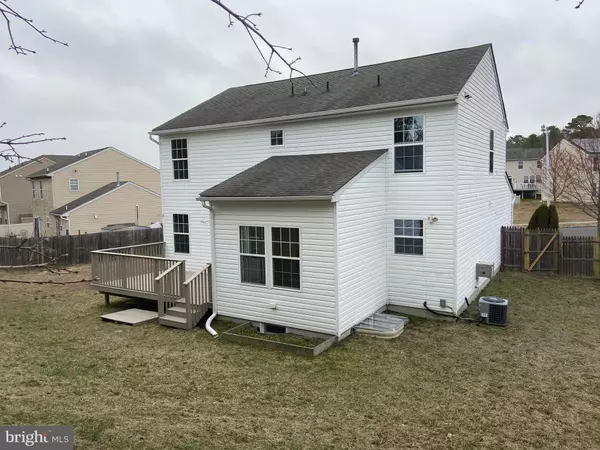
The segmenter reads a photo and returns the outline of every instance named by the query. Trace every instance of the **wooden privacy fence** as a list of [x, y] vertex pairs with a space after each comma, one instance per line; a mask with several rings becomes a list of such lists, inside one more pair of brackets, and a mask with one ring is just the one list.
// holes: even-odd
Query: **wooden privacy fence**
[[502, 227], [501, 233], [501, 264], [503, 268], [513, 268], [525, 271], [546, 272], [575, 276], [600, 276], [600, 239], [592, 237], [566, 237], [561, 235], [559, 230], [549, 229], [530, 230], [520, 227]]
[[163, 242], [163, 228], [107, 232], [23, 239], [19, 237], [8, 237], [0, 238], [0, 266], [19, 266], [41, 264], [47, 263], [51, 259], [56, 258], [56, 264], [64, 266], [91, 263], [90, 251], [157, 242]]

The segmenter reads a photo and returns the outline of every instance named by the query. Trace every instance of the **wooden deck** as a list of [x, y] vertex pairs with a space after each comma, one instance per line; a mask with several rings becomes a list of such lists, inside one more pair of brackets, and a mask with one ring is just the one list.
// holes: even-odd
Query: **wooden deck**
[[160, 324], [180, 328], [190, 329], [194, 327], [206, 313], [212, 304], [211, 268], [210, 263], [196, 272], [187, 272], [184, 260], [164, 258], [164, 243], [146, 244], [95, 251], [91, 252], [93, 282], [90, 287], [108, 295], [154, 300], [158, 302], [158, 318]]

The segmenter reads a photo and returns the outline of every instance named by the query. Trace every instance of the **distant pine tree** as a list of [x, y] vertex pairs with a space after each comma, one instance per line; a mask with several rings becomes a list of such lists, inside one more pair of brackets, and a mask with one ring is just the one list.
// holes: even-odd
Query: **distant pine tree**
[[527, 228], [531, 230], [535, 229], [546, 228], [550, 228], [550, 213], [549, 209], [545, 204], [541, 204], [536, 210], [533, 214], [530, 220]]

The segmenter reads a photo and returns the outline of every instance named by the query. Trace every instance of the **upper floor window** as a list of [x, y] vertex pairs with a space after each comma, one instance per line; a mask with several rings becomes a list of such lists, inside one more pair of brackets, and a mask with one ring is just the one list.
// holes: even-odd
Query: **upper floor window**
[[489, 173], [494, 173], [494, 130], [490, 130], [489, 152]]
[[404, 254], [423, 255], [424, 247], [423, 220], [396, 219], [394, 222], [394, 245], [396, 254]]
[[518, 162], [518, 169], [523, 169], [523, 161], [521, 160], [519, 161]]
[[284, 142], [283, 139], [283, 130], [272, 130], [270, 133], [271, 142], [271, 146], [282, 146]]
[[35, 181], [31, 181], [32, 187], [32, 198], [35, 199], [36, 197], [36, 192]]
[[72, 191], [79, 191], [79, 180], [76, 178], [70, 178], [69, 181], [69, 190]]
[[39, 184], [39, 189], [40, 195], [40, 199], [43, 199], [44, 198], [43, 189], [43, 183], [40, 179]]
[[189, 216], [186, 214], [173, 214], [173, 222], [174, 244], [174, 249], [175, 253], [190, 253], [189, 244]]
[[537, 167], [537, 169], [541, 169], [543, 164], [541, 160], [537, 161], [536, 165]]
[[408, 116], [410, 117], [394, 118], [394, 143], [395, 147], [394, 164], [394, 169], [396, 173], [409, 172], [423, 172], [424, 144], [424, 116]]
[[187, 139], [172, 139], [171, 142], [172, 155], [173, 167], [173, 175], [175, 180], [185, 179], [189, 179], [188, 166], [188, 156]]

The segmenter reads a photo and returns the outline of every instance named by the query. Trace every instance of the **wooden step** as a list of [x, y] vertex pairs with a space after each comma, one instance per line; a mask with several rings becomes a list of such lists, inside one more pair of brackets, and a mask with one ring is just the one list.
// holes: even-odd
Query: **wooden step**
[[186, 316], [186, 309], [185, 304], [184, 302], [183, 306], [178, 306], [172, 307], [167, 310], [167, 315], [170, 315], [178, 317], [185, 318]]
[[183, 329], [188, 329], [187, 325], [187, 321], [185, 317], [180, 317], [172, 315], [161, 316], [158, 320], [159, 324], [166, 326]]

